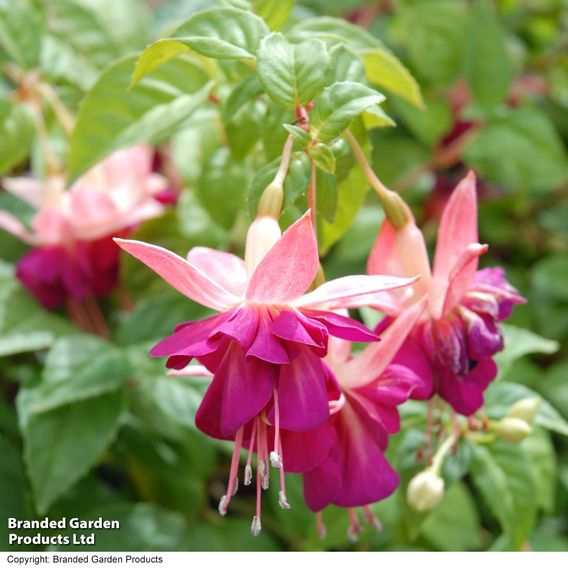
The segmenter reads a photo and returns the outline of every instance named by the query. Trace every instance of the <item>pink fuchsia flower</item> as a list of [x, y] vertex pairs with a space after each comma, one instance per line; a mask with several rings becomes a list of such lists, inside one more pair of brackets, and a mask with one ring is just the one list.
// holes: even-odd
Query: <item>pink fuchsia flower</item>
[[[267, 216], [257, 218], [249, 229], [244, 261], [234, 255], [200, 247], [190, 250], [186, 260], [162, 248], [140, 242], [115, 239], [122, 248], [146, 264], [180, 292], [197, 302], [222, 313], [201, 321], [184, 323], [176, 328], [173, 334], [156, 345], [150, 353], [154, 356], [168, 356], [168, 368], [183, 369], [195, 358], [215, 375], [196, 414], [196, 425], [208, 436], [236, 441], [228, 491], [219, 509], [225, 511], [234, 490], [240, 448], [247, 440], [261, 458], [257, 478], [263, 481], [268, 465], [268, 426], [273, 426], [271, 464], [281, 469], [287, 458], [286, 440], [281, 431], [298, 432], [319, 429], [329, 418], [329, 391], [334, 389], [334, 381], [321, 359], [327, 354], [329, 335], [352, 341], [376, 341], [376, 336], [361, 324], [329, 310], [361, 306], [368, 296], [409, 284], [413, 279], [382, 276], [350, 276], [327, 282], [312, 292], [304, 294], [313, 282], [319, 266], [317, 245], [309, 212], [281, 234], [277, 221]], [[258, 532], [260, 524], [260, 498], [257, 518], [253, 524], [253, 532]], [[283, 486], [282, 505], [286, 504]]]
[[[426, 399], [436, 392], [454, 408], [455, 412], [470, 416], [482, 406], [484, 391], [496, 375], [497, 369], [492, 356], [503, 348], [503, 337], [498, 323], [508, 317], [515, 304], [524, 302], [516, 290], [506, 281], [503, 268], [478, 269], [478, 259], [489, 247], [478, 243], [477, 216], [477, 205], [474, 174], [470, 173], [454, 190], [444, 210], [440, 225], [433, 267], [431, 272], [423, 236], [412, 218], [402, 228], [396, 229], [388, 220], [384, 221], [368, 261], [368, 272], [372, 274], [382, 272], [401, 276], [420, 273], [422, 278], [398, 294], [390, 292], [380, 308], [390, 316], [396, 316], [423, 297], [428, 296], [428, 306], [396, 360], [419, 373], [424, 381], [422, 387], [416, 391], [414, 397]], [[388, 317], [381, 326], [388, 326]]]
[[[355, 538], [359, 528], [355, 507], [362, 507], [367, 520], [374, 525], [378, 524], [367, 505], [391, 496], [399, 482], [398, 475], [386, 459], [384, 453], [387, 447], [389, 436], [399, 432], [400, 426], [398, 406], [407, 401], [416, 387], [420, 385], [421, 379], [414, 371], [400, 364], [393, 363], [393, 359], [424, 310], [426, 303], [422, 300], [401, 314], [381, 336], [381, 342], [370, 345], [357, 355], [351, 355], [351, 344], [347, 341], [334, 339], [325, 361], [331, 371], [337, 379], [340, 389], [340, 397], [330, 402], [332, 416], [326, 425], [327, 433], [320, 437], [330, 439], [327, 456], [315, 467], [304, 472], [304, 493], [307, 505], [313, 512], [319, 512], [330, 504], [350, 509], [350, 537]], [[308, 440], [303, 446], [308, 453], [316, 455], [316, 449]], [[321, 527], [321, 516], [317, 523]]]
[[34, 248], [18, 262], [16, 275], [44, 306], [51, 308], [63, 303], [70, 297], [80, 300], [93, 296], [98, 297], [109, 293], [116, 284], [118, 273], [118, 250], [112, 241], [112, 236], [123, 235], [140, 222], [160, 215], [164, 207], [152, 197], [165, 187], [165, 178], [152, 172], [153, 149], [145, 146], [139, 146], [114, 153], [81, 177], [66, 192], [64, 179], [56, 175], [44, 181], [28, 178], [8, 178], [3, 181], [4, 188], [37, 210], [29, 230], [15, 216], [0, 210], [0, 226]]

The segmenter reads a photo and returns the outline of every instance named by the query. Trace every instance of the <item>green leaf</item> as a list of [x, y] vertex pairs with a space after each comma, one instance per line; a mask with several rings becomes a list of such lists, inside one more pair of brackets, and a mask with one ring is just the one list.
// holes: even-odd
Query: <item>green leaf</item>
[[536, 486], [538, 506], [544, 511], [549, 514], [553, 512], [555, 504], [556, 483], [557, 483], [556, 455], [554, 446], [548, 433], [538, 428], [532, 435], [525, 439], [522, 443], [522, 447], [529, 457], [534, 477], [538, 482]]
[[296, 0], [255, 0], [254, 5], [255, 10], [266, 22], [271, 29], [276, 30], [281, 28], [288, 18], [294, 6]]
[[101, 69], [118, 58], [138, 49], [142, 49], [148, 40], [148, 10], [137, 0], [122, 0], [118, 3], [114, 0], [57, 0], [59, 1], [45, 3], [46, 14], [45, 15], [51, 35], [66, 47], [65, 52], [72, 65], [81, 65], [97, 69]]
[[315, 145], [310, 149], [309, 154], [316, 163], [319, 168], [330, 174], [334, 174], [335, 172], [336, 163], [335, 156], [331, 148], [327, 145], [320, 142]]
[[464, 4], [450, 0], [434, 0], [430, 2], [401, 3], [397, 5], [397, 15], [395, 23], [399, 28], [401, 42], [408, 52], [413, 67], [419, 75], [437, 85], [447, 86], [454, 80], [461, 70], [462, 64], [462, 44], [464, 40], [464, 26], [467, 19], [467, 13]]
[[337, 82], [350, 81], [364, 83], [365, 79], [365, 71], [363, 62], [360, 56], [353, 50], [348, 47], [344, 44], [340, 44], [333, 47], [330, 52], [331, 58], [331, 63], [328, 74], [327, 80], [330, 85]]
[[281, 33], [273, 33], [262, 39], [257, 57], [257, 67], [258, 79], [269, 97], [282, 107], [293, 111], [299, 105], [304, 105], [310, 101], [322, 90], [325, 85], [330, 62], [330, 58], [324, 43], [316, 39], [310, 39], [296, 45], [291, 45]]
[[371, 107], [385, 101], [384, 95], [362, 84], [350, 82], [340, 82], [326, 88], [316, 102], [310, 114], [310, 126], [313, 138], [325, 142], [337, 137], [347, 128], [352, 120]]
[[26, 104], [15, 104], [6, 99], [0, 99], [0, 139], [2, 139], [2, 145], [0, 145], [0, 174], [3, 174], [25, 159], [30, 149], [35, 133], [32, 111]]
[[519, 191], [539, 193], [552, 191], [568, 180], [568, 159], [561, 140], [553, 125], [544, 113], [534, 108], [526, 107], [504, 111], [489, 121], [487, 125], [465, 149], [463, 156], [468, 166], [475, 170], [486, 179], [509, 188], [515, 188]]
[[559, 348], [558, 342], [542, 337], [527, 329], [514, 326], [507, 324], [502, 324], [501, 328], [504, 334], [505, 343], [505, 347], [504, 351], [496, 355], [496, 361], [499, 366], [501, 375], [505, 373], [515, 361], [526, 355], [536, 353], [551, 354], [556, 352]]
[[11, 60], [23, 69], [29, 70], [38, 66], [41, 46], [42, 27], [40, 18], [30, 3], [26, 0], [0, 0], [0, 45], [5, 51]]
[[249, 181], [248, 171], [241, 162], [234, 161], [228, 148], [221, 148], [214, 153], [205, 165], [201, 178], [198, 183], [197, 194], [200, 201], [206, 209], [213, 220], [226, 229], [230, 229], [233, 225], [237, 214], [243, 203], [244, 193]]
[[474, 445], [471, 468], [471, 473], [475, 485], [489, 508], [510, 540], [510, 545], [513, 550], [519, 550], [522, 546], [533, 528], [537, 506], [536, 480], [527, 455], [523, 449], [517, 445], [500, 442], [486, 447]]
[[223, 118], [225, 122], [229, 122], [234, 115], [248, 102], [252, 99], [262, 94], [263, 90], [261, 85], [258, 80], [256, 75], [250, 75], [241, 81], [231, 92], [225, 103], [223, 111]]
[[270, 102], [267, 107], [261, 123], [261, 131], [265, 157], [267, 161], [271, 161], [281, 156], [283, 147], [288, 136], [288, 132], [284, 129], [283, 125], [287, 123], [289, 124], [294, 122], [295, 117], [293, 112], [282, 108]]
[[365, 71], [368, 81], [373, 84], [392, 92], [398, 95], [419, 109], [423, 108], [424, 104], [418, 84], [411, 74], [398, 59], [391, 52], [384, 48], [377, 48], [363, 53], [363, 59]]
[[366, 110], [363, 116], [365, 127], [369, 130], [373, 128], [393, 127], [397, 125], [392, 118], [386, 114], [382, 108], [378, 106], [374, 106]]
[[[33, 512], [28, 496], [28, 488], [22, 462], [18, 451], [0, 436], [0, 452], [2, 456], [2, 460], [0, 460], [0, 484], [2, 487], [0, 494], [0, 509], [5, 520], [9, 517], [18, 518], [28, 518], [33, 517]], [[0, 537], [3, 547], [7, 545], [10, 532], [6, 520], [0, 524]]]
[[[336, 214], [338, 201], [338, 183], [334, 175], [324, 169], [318, 167], [316, 170], [316, 206], [318, 218], [321, 217], [330, 223], [333, 223]], [[306, 207], [301, 209], [308, 208], [306, 203]]]
[[364, 203], [368, 190], [368, 183], [364, 174], [358, 166], [354, 166], [350, 171], [346, 178], [341, 181], [338, 186], [338, 199], [335, 217], [332, 223], [322, 219], [318, 227], [319, 233], [319, 241], [320, 253], [323, 255], [327, 253], [333, 244], [335, 244], [351, 226], [360, 208]]
[[309, 132], [298, 126], [289, 124], [283, 124], [284, 129], [286, 129], [295, 139], [299, 144], [301, 148], [306, 148], [310, 143], [312, 139]]
[[247, 11], [231, 8], [215, 8], [210, 10], [199, 12], [195, 14], [177, 28], [170, 38], [159, 40], [147, 48], [142, 54], [136, 66], [132, 81], [134, 85], [148, 72], [165, 63], [181, 53], [190, 49], [206, 57], [217, 59], [255, 60], [256, 55], [261, 39], [269, 33], [267, 26], [261, 18]]
[[42, 514], [92, 467], [115, 436], [122, 421], [125, 400], [123, 391], [118, 391], [63, 406], [50, 411], [29, 416], [22, 433], [24, 438], [25, 460], [34, 491], [38, 511]]
[[69, 162], [69, 175], [73, 179], [115, 150], [144, 142], [156, 143], [168, 136], [205, 101], [211, 87], [206, 72], [193, 61], [181, 59], [172, 60], [143, 79], [135, 89], [127, 90], [131, 72], [136, 56], [130, 56], [115, 63], [105, 70], [83, 101], [71, 139]]
[[507, 96], [514, 74], [512, 62], [507, 51], [505, 32], [502, 28], [495, 13], [495, 8], [486, 0], [476, 0], [466, 26], [464, 52], [464, 65], [465, 73], [475, 101], [485, 106], [490, 107], [503, 101]]
[[4, 356], [44, 349], [52, 345], [58, 337], [75, 332], [73, 326], [63, 319], [42, 309], [32, 297], [27, 294], [18, 281], [9, 274], [0, 274], [0, 356]]
[[382, 43], [375, 37], [362, 27], [349, 23], [344, 19], [329, 17], [317, 17], [303, 20], [294, 26], [287, 35], [295, 41], [301, 41], [315, 37], [322, 39], [330, 44], [345, 43], [349, 47], [358, 52], [363, 52], [371, 49], [383, 47]]
[[461, 552], [481, 548], [480, 534], [481, 530], [479, 516], [473, 499], [465, 484], [460, 483], [450, 487], [446, 492], [440, 505], [430, 514], [421, 527], [421, 535], [428, 539], [438, 550]]
[[131, 378], [133, 372], [124, 353], [108, 342], [93, 336], [79, 335], [60, 339], [53, 346], [46, 359], [41, 382], [33, 391], [34, 401], [27, 410], [33, 414], [45, 412], [61, 406], [101, 395], [119, 389], [127, 379]]

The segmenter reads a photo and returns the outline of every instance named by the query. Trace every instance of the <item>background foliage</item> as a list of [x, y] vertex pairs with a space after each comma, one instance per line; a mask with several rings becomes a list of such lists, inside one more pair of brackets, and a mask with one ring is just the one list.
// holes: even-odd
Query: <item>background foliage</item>
[[[116, 148], [147, 141], [161, 145], [171, 158], [163, 167], [179, 173], [180, 201], [165, 217], [146, 224], [136, 236], [183, 253], [198, 243], [240, 251], [249, 216], [275, 168], [287, 132], [279, 125], [292, 122], [294, 101], [310, 101], [319, 38], [326, 28], [310, 29], [309, 15], [341, 16], [368, 29], [370, 34], [349, 38], [357, 48], [338, 48], [330, 55], [357, 78], [364, 72], [369, 82], [388, 95], [384, 108], [397, 127], [371, 129], [369, 143], [376, 171], [387, 185], [404, 193], [426, 233], [433, 236], [445, 197], [469, 167], [480, 175], [480, 241], [492, 244], [485, 264], [501, 264], [530, 303], [517, 309], [506, 331], [508, 348], [499, 356], [500, 378], [486, 393], [489, 417], [502, 417], [512, 402], [536, 392], [544, 399], [534, 433], [521, 444], [461, 445], [444, 466], [448, 490], [442, 504], [426, 517], [410, 512], [404, 500], [404, 484], [420, 467], [414, 458], [422, 440], [424, 405], [406, 404], [402, 433], [393, 438], [388, 454], [401, 473], [403, 489], [373, 508], [385, 526], [380, 534], [367, 529], [356, 544], [348, 542], [346, 511], [331, 508], [324, 513], [329, 535], [319, 542], [312, 516], [302, 503], [300, 479], [289, 478], [291, 511], [280, 511], [273, 495], [264, 500], [263, 534], [255, 540], [248, 533], [254, 500], [244, 487], [226, 519], [216, 515], [228, 468], [228, 447], [196, 432], [192, 421], [204, 387], [197, 379], [166, 379], [162, 362], [147, 357], [148, 348], [181, 320], [205, 316], [205, 311], [171, 290], [139, 264], [123, 258], [123, 277], [136, 306], [131, 314], [122, 313], [114, 296], [103, 304], [112, 328], [112, 342], [78, 333], [61, 313], [43, 311], [13, 278], [13, 266], [25, 247], [0, 232], [0, 507], [3, 517], [101, 516], [120, 520], [124, 530], [99, 534], [97, 548], [105, 550], [496, 550], [511, 549], [568, 550], [568, 295], [568, 48], [568, 8], [563, 0], [405, 0], [374, 2], [356, 0], [252, 1], [271, 29], [294, 27], [295, 38], [310, 41], [309, 51], [295, 53], [296, 67], [286, 72], [305, 75], [301, 90], [288, 89], [291, 77], [271, 69], [270, 50], [282, 48], [274, 38], [258, 58], [261, 86], [234, 57], [244, 58], [258, 45], [215, 44], [228, 58], [213, 64], [205, 47], [190, 43], [196, 27], [153, 45], [154, 56], [138, 59], [139, 51], [159, 37], [168, 37], [180, 22], [215, 3], [195, 0], [144, 3], [138, 0], [0, 1], [0, 175], [44, 170], [29, 108], [14, 95], [14, 68], [37, 71], [79, 115], [69, 141], [52, 114], [46, 116], [50, 141], [74, 178]], [[348, 150], [340, 141], [318, 150], [319, 243], [328, 277], [361, 272], [382, 218], [378, 201], [366, 188]], [[303, 207], [308, 164], [298, 152], [287, 180], [285, 220], [292, 221]], [[28, 219], [31, 212], [0, 191], [0, 206]], [[228, 10], [251, 6], [247, 0], [219, 1]], [[365, 114], [363, 119], [384, 127], [389, 118]], [[0, 520], [0, 548], [6, 548], [6, 521]], [[246, 40], [254, 43], [260, 20], [252, 23]], [[417, 80], [418, 84], [384, 46], [389, 47]], [[202, 55], [174, 57], [192, 48]], [[373, 324], [373, 313], [362, 311], [363, 320]], [[231, 37], [229, 16], [222, 37]], [[269, 102], [255, 98], [264, 88]], [[155, 68], [156, 54], [167, 62]]]

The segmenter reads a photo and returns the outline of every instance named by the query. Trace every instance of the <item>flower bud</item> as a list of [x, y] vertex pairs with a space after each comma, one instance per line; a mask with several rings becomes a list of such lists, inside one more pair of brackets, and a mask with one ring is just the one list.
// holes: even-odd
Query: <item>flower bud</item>
[[249, 276], [251, 275], [267, 253], [274, 246], [281, 236], [281, 230], [277, 220], [270, 216], [258, 216], [251, 224], [247, 233], [245, 252], [245, 262]]
[[519, 443], [527, 437], [531, 432], [531, 427], [525, 420], [518, 418], [508, 416], [492, 425], [495, 432], [502, 440], [512, 443]]
[[430, 470], [426, 470], [417, 474], [410, 482], [407, 489], [407, 502], [413, 509], [419, 512], [426, 512], [435, 508], [441, 501], [444, 495], [444, 480], [437, 474]]
[[283, 200], [284, 193], [283, 192], [283, 187], [281, 183], [271, 182], [264, 190], [260, 198], [257, 213], [257, 217], [266, 216], [272, 217], [277, 220], [280, 216]]
[[529, 424], [532, 423], [538, 411], [541, 401], [540, 397], [533, 397], [522, 399], [512, 405], [507, 413], [507, 417], [516, 418], [520, 419]]
[[389, 191], [382, 195], [381, 196], [381, 201], [385, 214], [389, 220], [396, 229], [400, 229], [413, 220], [413, 218], [408, 206], [402, 198], [395, 191]]

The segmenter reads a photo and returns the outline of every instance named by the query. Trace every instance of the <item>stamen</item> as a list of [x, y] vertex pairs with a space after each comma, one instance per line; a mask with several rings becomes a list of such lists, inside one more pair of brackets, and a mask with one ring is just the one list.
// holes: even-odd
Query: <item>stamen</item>
[[259, 470], [261, 474], [261, 485], [264, 490], [267, 490], [269, 486], [268, 455], [266, 440], [266, 425], [259, 419], [258, 428], [257, 457]]
[[261, 521], [259, 516], [253, 516], [253, 518], [251, 526], [251, 534], [256, 537], [260, 534], [262, 528], [261, 525]]
[[[281, 467], [279, 473], [280, 483], [279, 500], [279, 504], [282, 509], [290, 509], [291, 507], [287, 500], [286, 496], [285, 483], [285, 476], [284, 469], [285, 468]], [[282, 455], [282, 447], [280, 442], [279, 451]]]
[[361, 526], [355, 510], [354, 508], [348, 508], [349, 513], [350, 523], [347, 533], [348, 539], [353, 543], [357, 542], [358, 538], [358, 533], [361, 532]]
[[372, 511], [369, 506], [363, 506], [362, 508], [367, 524], [372, 527], [378, 532], [380, 532], [383, 530], [383, 526], [380, 520], [376, 517]]
[[287, 510], [291, 508], [291, 507], [287, 500], [286, 496], [283, 491], [279, 491], [279, 506], [283, 509]]
[[282, 469], [283, 466], [282, 461], [280, 456], [277, 452], [273, 451], [271, 451], [269, 456], [270, 460], [271, 466], [278, 469]]
[[225, 500], [221, 499], [219, 506], [219, 511], [221, 515], [225, 515], [232, 496], [234, 496], [238, 488], [238, 479], [237, 474], [240, 455], [240, 450], [242, 445], [243, 433], [243, 427], [241, 427], [236, 434], [235, 443], [231, 463], [228, 486], [226, 495], [224, 496]]
[[342, 393], [341, 392], [339, 400], [335, 400], [329, 401], [329, 407], [330, 415], [332, 415], [336, 413], [342, 409], [345, 405], [346, 400], [344, 394]]
[[227, 496], [223, 495], [220, 500], [218, 507], [219, 514], [222, 516], [225, 516], [227, 512]]
[[321, 511], [320, 511], [316, 513], [316, 529], [318, 536], [320, 540], [324, 540], [327, 536], [327, 532], [326, 527], [323, 521], [323, 515]]
[[270, 454], [270, 462], [272, 467], [280, 469], [283, 467], [281, 458], [278, 453], [280, 446], [280, 418], [279, 411], [278, 392], [276, 388], [274, 388], [273, 393], [274, 404], [275, 422], [274, 450]]
[[259, 419], [255, 418], [253, 423], [251, 437], [248, 449], [247, 462], [246, 460], [244, 483], [246, 485], [250, 485], [252, 482], [252, 468], [251, 464], [256, 434], [258, 420]]

